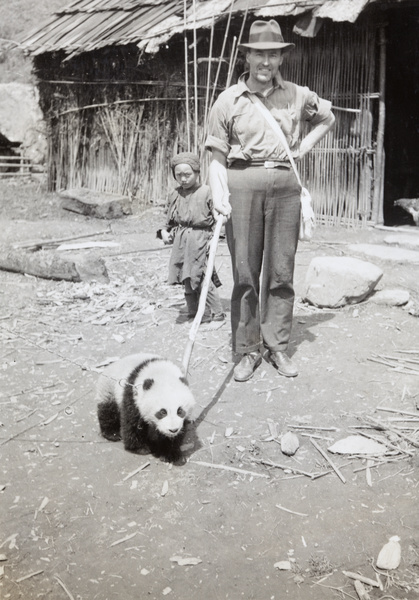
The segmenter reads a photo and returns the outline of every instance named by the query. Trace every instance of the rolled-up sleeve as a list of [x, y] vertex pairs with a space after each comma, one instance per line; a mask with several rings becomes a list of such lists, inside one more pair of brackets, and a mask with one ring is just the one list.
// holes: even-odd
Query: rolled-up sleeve
[[211, 109], [208, 124], [208, 135], [205, 141], [205, 148], [209, 150], [218, 150], [226, 156], [228, 156], [231, 147], [229, 143], [229, 129], [228, 120], [226, 112], [226, 106], [224, 106], [223, 100], [220, 96]]
[[327, 100], [320, 98], [316, 93], [309, 90], [305, 88], [308, 92], [302, 114], [302, 119], [308, 121], [312, 125], [317, 125], [323, 121], [328, 118], [331, 112], [331, 102]]

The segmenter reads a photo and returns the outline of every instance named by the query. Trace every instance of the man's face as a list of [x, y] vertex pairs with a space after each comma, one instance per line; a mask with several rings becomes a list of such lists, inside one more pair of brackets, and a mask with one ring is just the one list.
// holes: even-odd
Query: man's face
[[283, 61], [282, 51], [280, 49], [262, 50], [250, 49], [246, 55], [246, 59], [249, 65], [250, 76], [262, 84], [270, 84], [275, 77]]

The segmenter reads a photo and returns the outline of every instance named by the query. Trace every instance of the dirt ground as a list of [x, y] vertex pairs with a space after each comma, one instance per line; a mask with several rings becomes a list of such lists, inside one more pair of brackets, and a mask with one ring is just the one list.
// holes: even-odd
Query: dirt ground
[[[405, 309], [366, 302], [335, 310], [318, 309], [301, 301], [305, 273], [313, 257], [349, 255], [348, 243], [382, 243], [389, 231], [318, 227], [314, 241], [300, 244], [296, 270], [296, 311], [290, 351], [300, 369], [299, 377], [289, 380], [279, 376], [266, 360], [248, 383], [234, 382], [229, 321], [216, 327], [200, 326], [191, 358], [189, 382], [198, 402], [185, 447], [186, 462], [179, 466], [124, 451], [121, 443], [110, 443], [99, 436], [94, 391], [100, 364], [135, 351], [159, 352], [176, 362], [182, 362], [190, 325], [175, 323], [182, 307], [182, 289], [165, 284], [169, 251], [154, 235], [163, 218], [161, 209], [151, 209], [141, 216], [109, 221], [88, 218], [63, 210], [56, 195], [43, 192], [42, 184], [9, 182], [0, 184], [1, 243], [105, 233], [90, 239], [114, 241], [118, 246], [84, 251], [104, 258], [110, 283], [54, 281], [0, 270], [1, 393], [0, 469], [0, 599], [18, 600], [209, 599], [254, 600], [358, 598], [353, 581], [343, 571], [357, 572], [375, 581], [377, 554], [392, 535], [400, 537], [401, 563], [396, 570], [379, 572], [382, 589], [366, 585], [370, 600], [412, 600], [419, 595], [418, 429], [419, 375], [369, 360], [377, 355], [419, 358], [419, 318]], [[418, 265], [376, 260], [385, 273], [378, 287], [408, 289], [415, 304], [419, 301]], [[332, 454], [326, 450], [332, 443], [360, 431], [390, 443], [384, 456]], [[223, 285], [219, 290], [228, 316], [231, 278], [228, 250], [223, 238], [218, 247], [216, 263]], [[280, 439], [288, 430], [297, 434], [300, 446], [293, 458], [281, 453]], [[377, 419], [410, 438], [369, 428], [368, 418]], [[314, 444], [313, 439], [338, 469], [342, 479]]]

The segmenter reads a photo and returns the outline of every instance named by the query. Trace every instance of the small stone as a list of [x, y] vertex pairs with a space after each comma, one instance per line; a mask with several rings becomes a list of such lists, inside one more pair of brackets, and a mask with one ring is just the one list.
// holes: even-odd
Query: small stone
[[282, 453], [286, 455], [291, 456], [295, 454], [299, 447], [299, 441], [297, 435], [291, 432], [287, 432], [286, 434], [282, 436], [281, 441], [281, 449]]
[[276, 568], [280, 570], [291, 570], [291, 565], [290, 561], [280, 561], [274, 564], [274, 568]]

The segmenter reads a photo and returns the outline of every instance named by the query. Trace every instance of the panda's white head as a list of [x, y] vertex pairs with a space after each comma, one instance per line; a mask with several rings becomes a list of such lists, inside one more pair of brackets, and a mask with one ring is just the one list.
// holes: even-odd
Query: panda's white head
[[180, 369], [171, 362], [164, 360], [158, 360], [151, 363], [141, 371], [140, 376], [135, 382], [134, 400], [144, 421], [156, 429], [159, 433], [168, 438], [174, 438], [182, 432], [185, 420], [191, 416], [195, 401], [191, 391]]

